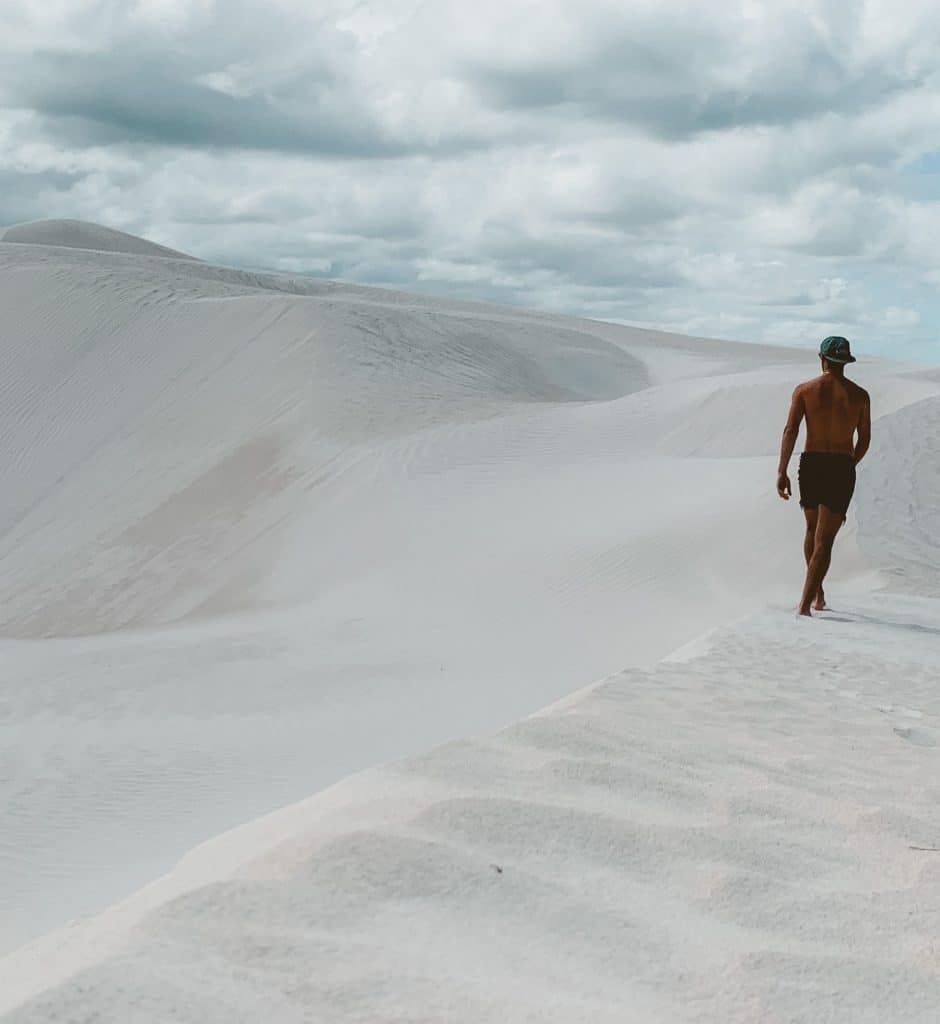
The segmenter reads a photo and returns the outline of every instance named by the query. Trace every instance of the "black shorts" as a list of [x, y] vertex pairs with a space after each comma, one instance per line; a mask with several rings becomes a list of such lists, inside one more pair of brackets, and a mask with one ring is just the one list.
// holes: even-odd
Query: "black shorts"
[[798, 474], [800, 505], [805, 508], [815, 508], [822, 503], [845, 520], [847, 509], [855, 488], [856, 472], [853, 456], [843, 453], [804, 451], [800, 457]]

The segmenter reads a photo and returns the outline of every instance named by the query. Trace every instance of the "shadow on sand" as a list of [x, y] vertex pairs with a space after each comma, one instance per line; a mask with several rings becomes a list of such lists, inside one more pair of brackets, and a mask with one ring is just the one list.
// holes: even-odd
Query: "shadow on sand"
[[940, 628], [912, 622], [901, 622], [893, 620], [889, 620], [857, 612], [840, 615], [831, 614], [826, 611], [822, 611], [817, 614], [826, 621], [832, 621], [852, 623], [867, 623], [881, 627], [940, 636]]

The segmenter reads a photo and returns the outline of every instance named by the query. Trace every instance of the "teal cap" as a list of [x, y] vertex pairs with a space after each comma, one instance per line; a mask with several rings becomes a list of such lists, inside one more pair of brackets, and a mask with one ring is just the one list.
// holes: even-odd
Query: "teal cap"
[[838, 336], [829, 336], [824, 339], [820, 346], [819, 354], [824, 357], [831, 363], [844, 364], [857, 361], [851, 353], [848, 340], [844, 337]]

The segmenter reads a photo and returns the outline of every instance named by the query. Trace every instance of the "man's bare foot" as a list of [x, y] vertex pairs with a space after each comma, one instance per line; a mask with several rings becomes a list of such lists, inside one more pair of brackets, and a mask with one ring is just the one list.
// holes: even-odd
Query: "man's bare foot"
[[828, 607], [822, 589], [820, 589], [817, 594], [816, 598], [812, 605], [813, 610], [824, 610]]
[[797, 616], [802, 616], [811, 617], [810, 606], [804, 607], [798, 607], [797, 612]]

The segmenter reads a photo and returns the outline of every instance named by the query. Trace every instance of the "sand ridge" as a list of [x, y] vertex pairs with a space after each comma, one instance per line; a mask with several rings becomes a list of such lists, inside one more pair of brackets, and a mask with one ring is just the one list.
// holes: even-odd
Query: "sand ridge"
[[84, 249], [104, 252], [164, 257], [176, 259], [193, 260], [191, 256], [140, 237], [94, 223], [71, 219], [50, 219], [17, 224], [0, 229], [0, 242]]

